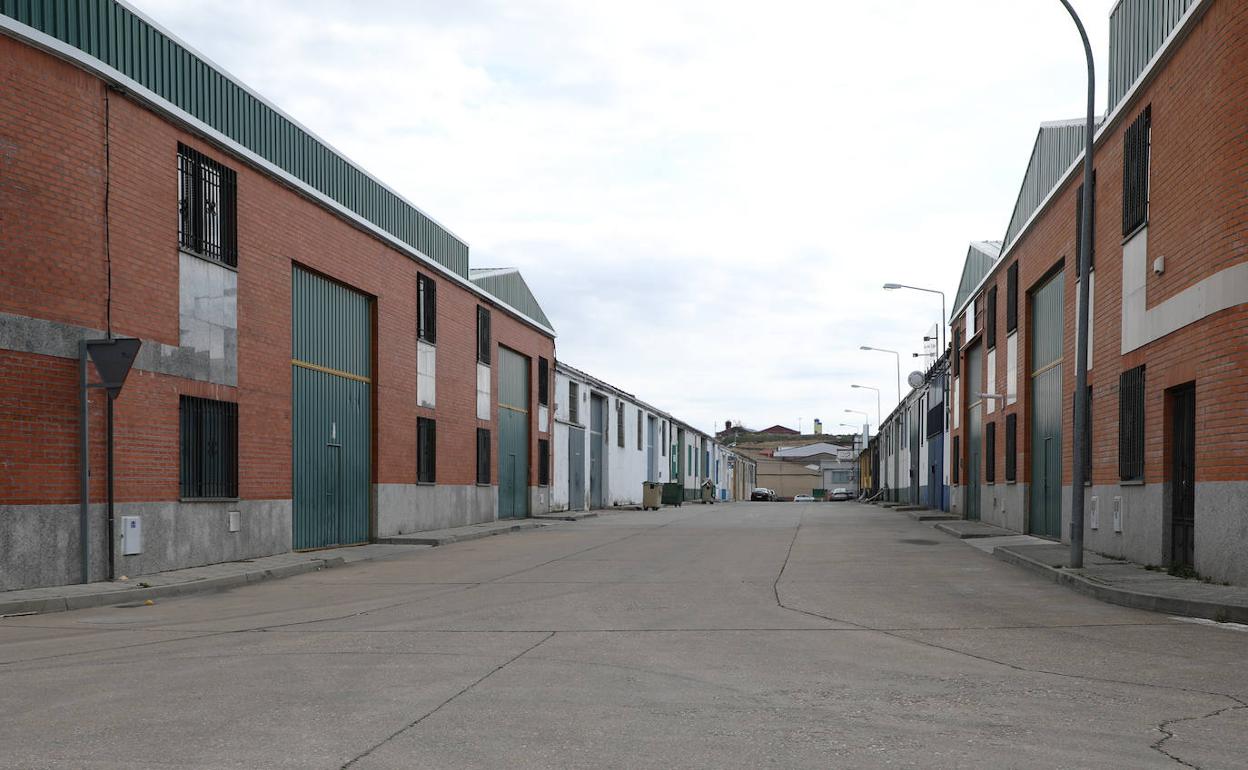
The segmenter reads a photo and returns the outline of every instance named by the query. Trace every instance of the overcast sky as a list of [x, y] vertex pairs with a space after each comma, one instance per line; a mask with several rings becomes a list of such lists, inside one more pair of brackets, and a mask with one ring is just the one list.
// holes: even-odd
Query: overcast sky
[[[923, 0], [788, 2], [377, 0], [373, 2], [138, 0], [139, 8], [254, 88], [470, 243], [473, 267], [519, 266], [556, 328], [558, 357], [709, 431], [732, 419], [754, 427], [822, 420], [829, 431], [861, 420], [844, 409], [876, 411], [874, 393], [849, 388], [854, 383], [882, 388], [885, 414], [897, 403], [894, 356], [858, 350], [862, 344], [902, 351], [902, 377], [916, 367], [923, 336], [940, 316], [938, 296], [880, 289], [888, 280], [942, 289], [952, 303], [969, 240], [1002, 238], [1040, 121], [1082, 116], [1086, 73], [1078, 36], [1059, 0]], [[1110, 0], [1075, 0], [1090, 35], [1098, 70], [1097, 110], [1104, 110]]]

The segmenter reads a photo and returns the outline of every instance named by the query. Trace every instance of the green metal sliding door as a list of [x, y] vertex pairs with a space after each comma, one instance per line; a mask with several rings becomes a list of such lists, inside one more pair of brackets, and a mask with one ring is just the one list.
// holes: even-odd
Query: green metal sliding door
[[981, 394], [983, 390], [983, 355], [982, 346], [977, 343], [966, 354], [967, 412], [967, 437], [966, 494], [965, 518], [969, 520], [981, 520], [982, 480], [980, 470], [983, 464], [983, 400]]
[[308, 549], [365, 542], [369, 539], [371, 463], [371, 419], [372, 303], [369, 297], [312, 273], [294, 267], [292, 328], [293, 548]]
[[1061, 538], [1062, 446], [1062, 364], [1064, 327], [1063, 304], [1063, 274], [1059, 273], [1033, 293], [1031, 301], [1032, 341], [1030, 401], [1031, 411], [1031, 456], [1030, 505], [1028, 530], [1031, 534], [1052, 538]]
[[529, 358], [499, 346], [498, 363], [499, 373], [499, 467], [498, 518], [520, 518], [528, 515], [529, 437]]

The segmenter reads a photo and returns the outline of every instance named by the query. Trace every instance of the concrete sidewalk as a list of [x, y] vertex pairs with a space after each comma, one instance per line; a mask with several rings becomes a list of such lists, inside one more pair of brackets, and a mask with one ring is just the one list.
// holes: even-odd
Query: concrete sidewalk
[[476, 539], [493, 535], [554, 525], [554, 521], [532, 518], [500, 521], [381, 539], [377, 543], [307, 552], [293, 552], [255, 559], [222, 563], [139, 576], [130, 579], [28, 589], [0, 592], [0, 618], [17, 615], [48, 613], [127, 603], [222, 590], [260, 581], [286, 577], [363, 561], [381, 560], [410, 554], [419, 549]]
[[1071, 569], [1065, 566], [1070, 560], [1069, 545], [1021, 534], [979, 522], [960, 520], [935, 524], [936, 528], [1002, 560], [1041, 575], [1054, 582], [1101, 601], [1128, 607], [1174, 615], [1202, 618], [1223, 622], [1248, 623], [1248, 587], [1221, 585], [1169, 575], [1164, 569], [1148, 569], [1141, 565], [1084, 551], [1084, 566], [1080, 569]]

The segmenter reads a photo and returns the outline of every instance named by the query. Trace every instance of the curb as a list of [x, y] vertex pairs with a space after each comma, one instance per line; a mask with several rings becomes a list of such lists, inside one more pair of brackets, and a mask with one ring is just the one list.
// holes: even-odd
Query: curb
[[1014, 533], [1003, 531], [999, 533], [982, 531], [976, 532], [961, 531], [949, 524], [945, 523], [937, 523], [934, 528], [960, 540], [990, 537], [996, 537], [1007, 536]]
[[1075, 591], [1107, 603], [1160, 613], [1242, 623], [1248, 623], [1248, 607], [1193, 599], [1185, 599], [1130, 591], [1091, 580], [1074, 571], [1053, 567], [1012, 551], [1005, 547], [998, 547], [993, 550], [993, 556], [1002, 561], [1023, 568]]
[[209, 578], [160, 586], [141, 587], [104, 591], [89, 594], [8, 601], [0, 600], [0, 618], [9, 615], [42, 614], [112, 605], [122, 603], [180, 596], [217, 591], [266, 580], [283, 578], [340, 566], [348, 562], [342, 557], [334, 557], [233, 575]]
[[933, 521], [950, 521], [959, 520], [959, 517], [940, 511], [911, 511], [906, 514], [916, 521], [922, 522]]
[[405, 545], [418, 545], [439, 546], [475, 540], [502, 534], [507, 534], [518, 531], [537, 528], [544, 525], [544, 521], [531, 519], [525, 520], [533, 523], [517, 523], [509, 527], [492, 529], [460, 534], [435, 536], [423, 536], [416, 534], [409, 536], [400, 536], [377, 539], [379, 544]]
[[531, 519], [550, 521], [578, 521], [599, 516], [599, 511], [587, 511], [589, 512], [565, 513], [530, 514]]

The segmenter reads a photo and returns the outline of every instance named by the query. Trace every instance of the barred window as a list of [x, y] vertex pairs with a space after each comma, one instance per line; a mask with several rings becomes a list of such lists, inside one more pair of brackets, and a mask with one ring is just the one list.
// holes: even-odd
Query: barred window
[[436, 285], [433, 280], [422, 274], [418, 274], [418, 338], [432, 344], [436, 342], [437, 319], [436, 306]]
[[995, 348], [997, 336], [997, 309], [998, 287], [994, 285], [988, 289], [987, 297], [986, 320], [985, 326], [986, 334], [986, 344], [988, 349]]
[[478, 305], [477, 312], [477, 358], [479, 362], [487, 365], [491, 363], [491, 314], [487, 308]]
[[179, 214], [178, 232], [180, 249], [232, 267], [237, 267], [237, 211], [236, 172], [224, 166], [192, 148], [178, 144], [179, 194], [178, 208]]
[[236, 403], [201, 398], [184, 395], [180, 397], [180, 496], [184, 498], [238, 498], [238, 412]]
[[436, 420], [425, 418], [417, 418], [417, 481], [424, 483], [436, 483]]
[[[1086, 389], [1087, 397], [1084, 410], [1087, 440], [1082, 447], [1082, 462], [1085, 484], [1090, 484], [1092, 469], [1091, 454], [1092, 432], [1092, 388], [1089, 384]], [[1074, 418], [1077, 414], [1077, 404], [1072, 404], [1072, 430], [1076, 429]], [[1072, 449], [1075, 444], [1072, 439]]]
[[986, 483], [995, 483], [996, 464], [995, 460], [996, 454], [996, 421], [987, 422], [985, 437], [985, 479]]
[[643, 430], [643, 414], [641, 409], [639, 408], [637, 412], [637, 450], [640, 451], [644, 449]]
[[1007, 273], [1006, 324], [1007, 335], [1017, 329], [1018, 315], [1018, 263], [1016, 261], [1009, 266]]
[[1006, 416], [1005, 423], [1005, 481], [1016, 481], [1017, 473], [1017, 414], [1011, 413]]
[[579, 422], [579, 404], [580, 400], [579, 385], [574, 382], [569, 382], [569, 390], [568, 407], [569, 421], [573, 423]]
[[617, 442], [619, 448], [625, 448], [625, 439], [624, 416], [625, 406], [622, 400], [617, 399], [616, 403], [617, 411]]
[[1147, 222], [1149, 197], [1149, 178], [1151, 131], [1151, 104], [1137, 118], [1126, 130], [1124, 138], [1123, 157], [1123, 203], [1122, 236], [1128, 236], [1137, 228]]
[[661, 438], [660, 447], [662, 456], [666, 456], [667, 440], [667, 422], [663, 420], [661, 428]]
[[955, 485], [959, 483], [960, 457], [960, 436], [955, 436], [952, 438], [951, 455], [951, 483]]
[[1144, 408], [1145, 366], [1141, 365], [1120, 374], [1119, 397], [1120, 403], [1119, 448], [1119, 472], [1121, 480], [1142, 480], [1144, 475]]
[[477, 438], [476, 459], [477, 467], [476, 471], [478, 484], [490, 484], [492, 471], [491, 460], [491, 434], [489, 429], [478, 428], [476, 434]]
[[538, 404], [545, 406], [549, 406], [549, 363], [547, 359], [543, 357], [539, 357], [538, 362]]
[[538, 482], [539, 486], [548, 486], [550, 482], [550, 443], [548, 439], [538, 439]]
[[[1082, 257], [1083, 207], [1084, 184], [1080, 184], [1076, 194], [1076, 209], [1075, 216], [1076, 228], [1075, 239], [1076, 275], [1078, 279], [1078, 266]], [[1089, 271], [1094, 270], [1095, 248], [1095, 239], [1096, 227], [1095, 223], [1096, 179], [1096, 173], [1094, 169], [1092, 179], [1092, 201], [1089, 231], [1090, 235], [1089, 264]]]

